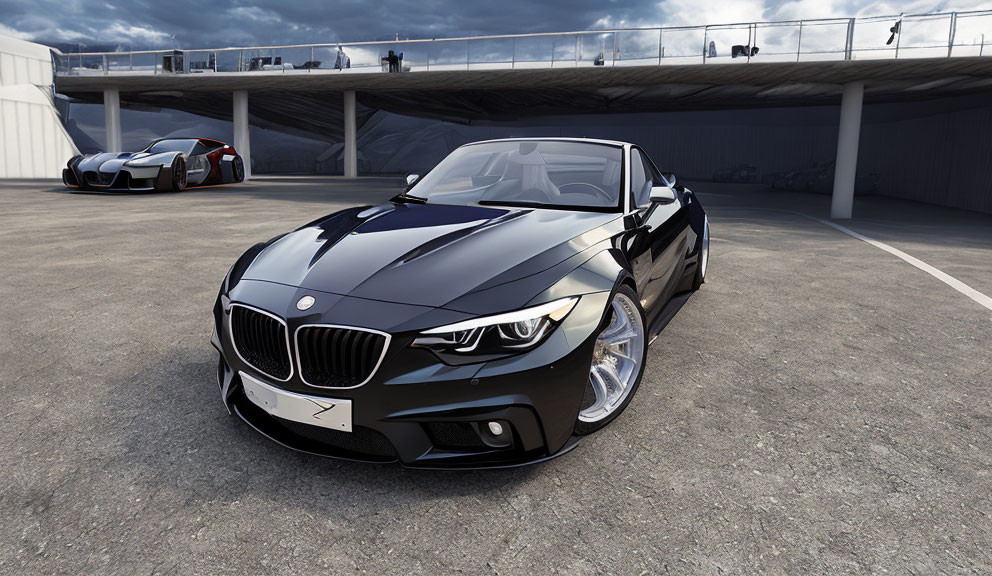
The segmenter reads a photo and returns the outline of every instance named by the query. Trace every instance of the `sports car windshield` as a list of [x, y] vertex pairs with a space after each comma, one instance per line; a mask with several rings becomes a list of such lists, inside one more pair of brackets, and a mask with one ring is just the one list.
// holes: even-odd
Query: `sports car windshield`
[[156, 142], [149, 147], [146, 151], [153, 154], [168, 152], [181, 152], [189, 156], [198, 141], [197, 139], [173, 139], [171, 140], [164, 140]]
[[405, 194], [432, 203], [465, 205], [469, 204], [591, 209], [599, 211], [619, 209], [622, 156], [621, 147], [588, 142], [522, 140], [493, 142], [468, 145], [455, 150], [410, 190]]

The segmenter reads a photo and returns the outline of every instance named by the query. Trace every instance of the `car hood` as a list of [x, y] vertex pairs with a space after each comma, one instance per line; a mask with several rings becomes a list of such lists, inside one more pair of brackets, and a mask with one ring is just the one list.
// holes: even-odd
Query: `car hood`
[[129, 161], [140, 160], [147, 162], [152, 166], [156, 165], [157, 160], [161, 160], [163, 164], [170, 164], [175, 153], [170, 152], [155, 154], [151, 154], [146, 152], [130, 153], [100, 153], [86, 156], [78, 163], [78, 169], [82, 171], [96, 171], [113, 173], [118, 171], [124, 163]]
[[286, 235], [264, 249], [243, 274], [245, 279], [275, 282], [315, 290], [384, 301], [439, 307], [465, 295], [542, 272], [610, 236], [604, 224], [621, 217], [617, 214], [552, 210], [391, 203], [369, 208], [347, 209]]

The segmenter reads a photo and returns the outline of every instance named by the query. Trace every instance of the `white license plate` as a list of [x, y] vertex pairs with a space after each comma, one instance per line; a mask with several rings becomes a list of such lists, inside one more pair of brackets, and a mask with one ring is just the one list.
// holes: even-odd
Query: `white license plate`
[[347, 432], [352, 432], [352, 400], [336, 399], [299, 394], [280, 389], [263, 382], [241, 371], [240, 373], [245, 392], [249, 400], [273, 416], [305, 424]]

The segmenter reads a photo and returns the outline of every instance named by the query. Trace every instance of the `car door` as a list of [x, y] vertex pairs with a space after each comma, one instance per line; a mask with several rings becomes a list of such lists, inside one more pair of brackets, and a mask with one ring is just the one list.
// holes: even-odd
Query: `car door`
[[[650, 254], [650, 259], [642, 257], [640, 279], [635, 271], [635, 280], [640, 288], [643, 307], [650, 323], [662, 310], [676, 290], [684, 268], [688, 242], [689, 216], [684, 196], [676, 191], [676, 201], [667, 204], [650, 201], [650, 187], [670, 185], [642, 151], [636, 147], [631, 149], [631, 189], [639, 221], [639, 236], [645, 245], [640, 254]], [[642, 271], [648, 259], [650, 268], [646, 274]]]

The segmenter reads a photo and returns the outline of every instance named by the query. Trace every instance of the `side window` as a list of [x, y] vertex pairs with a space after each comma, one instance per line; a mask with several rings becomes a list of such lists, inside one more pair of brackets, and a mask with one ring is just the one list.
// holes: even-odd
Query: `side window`
[[651, 186], [648, 184], [651, 179], [644, 162], [640, 151], [636, 149], [631, 149], [631, 192], [633, 196], [633, 202], [638, 208], [647, 205], [650, 201], [650, 192]]
[[649, 176], [654, 183], [654, 186], [671, 186], [672, 183], [667, 180], [661, 173], [660, 171], [650, 158], [644, 153], [644, 160]]

